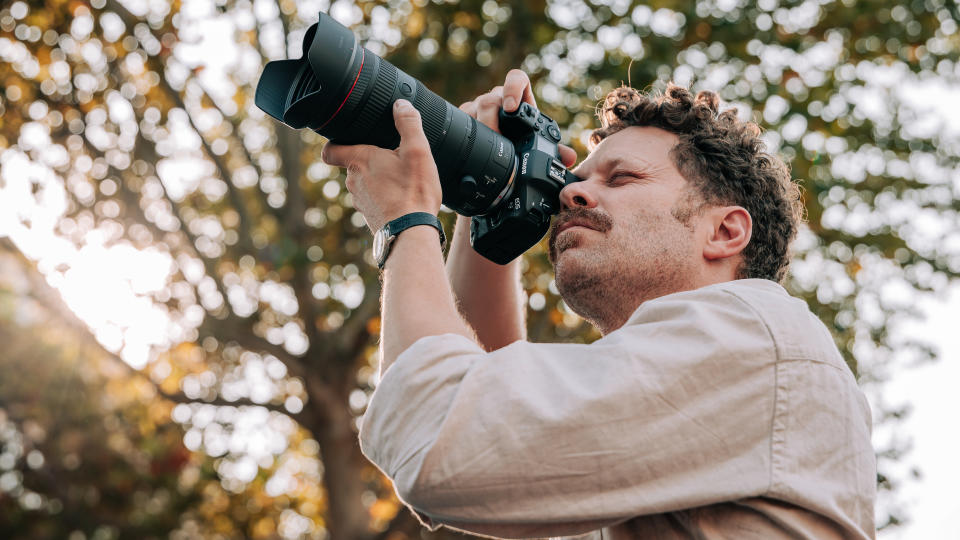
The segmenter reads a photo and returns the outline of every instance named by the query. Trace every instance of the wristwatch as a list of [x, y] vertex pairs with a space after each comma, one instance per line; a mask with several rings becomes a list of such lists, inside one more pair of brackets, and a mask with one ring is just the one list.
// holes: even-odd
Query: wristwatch
[[439, 233], [441, 249], [445, 247], [446, 240], [441, 222], [436, 215], [425, 212], [414, 212], [395, 219], [389, 222], [374, 234], [373, 255], [380, 269], [382, 270], [389, 255], [392, 245], [399, 233], [411, 227], [422, 225], [434, 226]]

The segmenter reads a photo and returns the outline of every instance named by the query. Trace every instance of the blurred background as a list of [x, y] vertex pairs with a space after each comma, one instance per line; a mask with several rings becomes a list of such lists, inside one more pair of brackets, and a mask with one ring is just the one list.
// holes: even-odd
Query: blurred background
[[[954, 0], [665, 0], [441, 1], [145, 0], [4, 1], [0, 21], [0, 538], [226, 538], [437, 539], [463, 537], [449, 532], [425, 533], [396, 499], [391, 486], [359, 453], [356, 425], [377, 382], [378, 283], [369, 234], [343, 185], [344, 174], [319, 160], [324, 139], [311, 132], [294, 132], [254, 107], [254, 88], [265, 61], [299, 56], [303, 32], [323, 10], [354, 30], [368, 49], [387, 58], [456, 105], [500, 84], [509, 68], [520, 67], [532, 78], [539, 106], [564, 127], [564, 139], [583, 156], [598, 100], [621, 83], [659, 91], [668, 81], [719, 92], [728, 106], [763, 125], [769, 148], [785, 157], [803, 188], [809, 223], [800, 234], [787, 286], [825, 322], [872, 403], [879, 460], [877, 521], [881, 538], [960, 538], [956, 426], [960, 306], [960, 162], [960, 13]], [[542, 244], [523, 256], [531, 341], [590, 341], [599, 336], [559, 300]]]

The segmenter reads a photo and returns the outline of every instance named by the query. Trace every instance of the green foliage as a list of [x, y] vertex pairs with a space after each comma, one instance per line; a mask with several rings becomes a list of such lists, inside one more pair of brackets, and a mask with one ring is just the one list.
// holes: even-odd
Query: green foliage
[[[75, 249], [88, 244], [93, 230], [106, 246], [129, 246], [168, 255], [167, 286], [140, 293], [165, 311], [179, 329], [146, 369], [161, 392], [185, 402], [177, 418], [198, 450], [220, 455], [218, 439], [203, 429], [201, 408], [245, 403], [298, 422], [323, 457], [322, 493], [300, 493], [287, 521], [302, 519], [340, 539], [416, 532], [411, 516], [399, 510], [391, 488], [358, 453], [354, 424], [375, 384], [378, 281], [370, 253], [370, 237], [343, 186], [343, 173], [320, 162], [322, 137], [283, 128], [254, 107], [253, 90], [264, 61], [298, 51], [303, 30], [316, 19], [316, 6], [236, 0], [218, 0], [205, 11], [170, 3], [51, 1], [15, 2], [0, 11], [0, 159], [5, 171], [33, 163], [29, 176], [4, 174], [7, 194], [31, 201], [6, 232], [23, 247], [27, 234], [56, 234]], [[643, 4], [618, 0], [528, 2], [334, 1], [330, 12], [350, 23], [371, 50], [383, 55], [456, 105], [500, 84], [508, 68], [520, 67], [532, 76], [539, 105], [565, 127], [564, 136], [584, 156], [595, 105], [608, 91], [625, 82], [658, 92], [670, 81], [716, 91], [743, 116], [760, 121], [770, 148], [784, 156], [804, 188], [809, 225], [799, 238], [789, 286], [825, 322], [877, 407], [879, 427], [895, 425], [898, 415], [882, 398], [881, 386], [895, 367], [934, 356], [932, 349], [896, 333], [898, 323], [913, 314], [911, 298], [921, 291], [939, 291], [960, 272], [956, 170], [957, 132], [924, 108], [957, 79], [957, 8], [945, 0], [914, 0], [905, 4], [869, 1], [656, 1]], [[564, 306], [552, 285], [552, 274], [542, 246], [524, 256], [524, 283], [531, 295], [529, 329], [534, 341], [591, 341], [597, 334]], [[261, 475], [301, 449], [306, 434], [287, 426], [271, 432], [286, 445], [260, 456], [257, 480], [222, 473], [222, 484], [238, 492], [257, 488]], [[882, 487], [894, 490], [898, 482], [885, 468], [904, 453], [902, 446], [881, 449]], [[50, 282], [66, 279], [69, 264], [37, 252]], [[903, 522], [902, 510], [892, 497], [878, 511], [879, 524]], [[233, 51], [203, 40], [228, 31]], [[229, 450], [222, 462], [249, 459], [249, 452]], [[32, 214], [52, 211], [55, 227]], [[214, 421], [229, 432], [237, 418]]]
[[[283, 458], [243, 485], [229, 484], [219, 472], [230, 462], [187, 449], [182, 429], [170, 420], [175, 404], [159, 395], [155, 384], [98, 346], [73, 319], [56, 312], [56, 295], [27, 273], [37, 272], [20, 258], [0, 250], [0, 343], [4, 344], [0, 369], [0, 537], [12, 539], [109, 538], [167, 538], [171, 536], [213, 538], [274, 538], [283, 527], [309, 534], [317, 524], [293, 523], [287, 513], [294, 508], [313, 516], [322, 500], [310, 463], [316, 462], [316, 444], [299, 431], [291, 436], [291, 446]], [[273, 496], [265, 484], [275, 477], [296, 483], [282, 497]], [[221, 413], [237, 409], [224, 406]]]
[[181, 431], [168, 421], [169, 405], [148, 400], [154, 389], [116, 365], [117, 361], [93, 352], [74, 336], [49, 322], [43, 309], [27, 296], [10, 290], [0, 283], [0, 341], [5, 345], [0, 360], [0, 510], [0, 536], [13, 539], [64, 538], [76, 531], [89, 536], [159, 538], [179, 526], [180, 516], [202, 500], [201, 492], [182, 488], [178, 480], [187, 468], [196, 468], [204, 460], [183, 448]]

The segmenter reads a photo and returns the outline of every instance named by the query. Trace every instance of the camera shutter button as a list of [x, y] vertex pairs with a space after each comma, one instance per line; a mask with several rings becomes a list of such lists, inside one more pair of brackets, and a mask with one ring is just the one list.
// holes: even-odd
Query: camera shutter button
[[411, 95], [413, 90], [410, 84], [409, 84], [405, 82], [400, 85], [400, 87], [401, 93], [406, 96], [410, 96]]

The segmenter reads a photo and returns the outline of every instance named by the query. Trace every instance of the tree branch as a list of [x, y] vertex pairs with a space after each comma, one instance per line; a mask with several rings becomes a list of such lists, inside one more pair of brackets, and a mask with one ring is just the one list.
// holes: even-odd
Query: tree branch
[[[303, 425], [307, 409], [305, 409], [298, 413], [291, 413], [281, 404], [255, 402], [248, 398], [243, 398], [235, 400], [228, 400], [219, 395], [213, 399], [195, 398], [190, 398], [181, 392], [168, 392], [152, 382], [158, 393], [164, 398], [175, 403], [190, 404], [202, 404], [218, 406], [251, 407], [260, 407], [272, 412], [276, 412], [293, 418]], [[143, 376], [141, 372], [135, 370], [124, 363], [128, 366], [131, 372]]]
[[[160, 185], [164, 198], [171, 206], [173, 213], [177, 218], [181, 225], [181, 231], [187, 238], [193, 252], [203, 265], [206, 273], [214, 282], [223, 299], [223, 310], [228, 313], [232, 313], [229, 304], [228, 295], [224, 285], [218, 277], [219, 273], [216, 268], [215, 263], [212, 259], [204, 255], [197, 246], [197, 236], [190, 231], [189, 225], [184, 217], [180, 204], [171, 197], [167, 188], [161, 180]], [[139, 151], [146, 151], [146, 146], [141, 144], [144, 139], [141, 132], [138, 131], [134, 148], [134, 155], [139, 156]], [[159, 156], [154, 155], [152, 156], [140, 156], [148, 158], [144, 161], [153, 162], [151, 158], [157, 159]]]
[[[173, 88], [163, 75], [165, 68], [159, 57], [147, 54], [147, 64], [150, 69], [160, 75], [158, 85], [176, 107], [184, 110], [192, 128], [198, 135], [204, 153], [214, 164], [222, 181], [227, 185], [229, 197], [232, 205], [239, 214], [240, 238], [242, 248], [252, 254], [260, 254], [250, 242], [250, 217], [241, 195], [233, 183], [231, 171], [225, 160], [214, 152], [209, 142], [197, 125], [193, 116], [189, 112], [180, 92]], [[116, 0], [107, 0], [107, 8], [119, 15], [128, 29], [133, 27], [140, 21]], [[200, 86], [201, 90], [206, 95], [205, 90]], [[254, 165], [257, 170], [259, 175], [259, 168]]]
[[[256, 335], [253, 328], [253, 320], [240, 317], [225, 305], [226, 318], [221, 319], [210, 315], [206, 316], [197, 331], [222, 339], [226, 335], [248, 350], [266, 352], [274, 356], [284, 364], [292, 375], [305, 379], [307, 374], [304, 370], [303, 363], [280, 346], [275, 345]], [[212, 261], [201, 258], [205, 262], [207, 272], [220, 288], [226, 305], [228, 301], [220, 280], [216, 279], [216, 274], [211, 274]], [[96, 157], [104, 157], [103, 153], [93, 145], [84, 136], [83, 141], [86, 149]], [[121, 171], [108, 164], [108, 171], [122, 177], [126, 171]], [[154, 228], [155, 232], [162, 232], [143, 216], [145, 225]], [[196, 242], [188, 230], [184, 231], [191, 243]], [[138, 134], [138, 139], [136, 149], [140, 144], [142, 136]], [[165, 190], [163, 191], [168, 200], [173, 204]], [[183, 222], [178, 213], [178, 218]], [[194, 243], [192, 248], [196, 250]]]
[[[211, 145], [197, 125], [193, 115], [189, 113], [188, 109], [179, 92], [170, 87], [165, 78], [161, 77], [160, 85], [177, 107], [181, 108], [186, 112], [191, 126], [198, 136], [204, 153], [214, 164], [222, 181], [226, 184], [228, 196], [232, 205], [239, 215], [240, 240], [243, 251], [261, 256], [263, 252], [255, 248], [251, 242], [250, 217], [245, 203], [240, 192], [233, 182], [233, 176], [224, 158], [214, 152]], [[212, 99], [210, 100], [225, 119], [226, 117]], [[156, 67], [163, 70], [163, 66], [156, 62]], [[201, 86], [201, 91], [205, 93]]]
[[[237, 115], [228, 115], [216, 102], [198, 79], [191, 77], [187, 82], [193, 82], [203, 93], [210, 101], [220, 114], [231, 123], [233, 134], [231, 135], [236, 141], [236, 146], [240, 148], [247, 163], [256, 171], [258, 180], [263, 177], [263, 171], [259, 164], [244, 143], [243, 138], [235, 135], [241, 131], [240, 122]], [[237, 188], [230, 183], [231, 189]]]
[[[83, 345], [96, 351], [122, 367], [132, 375], [147, 381], [164, 398], [174, 402], [190, 404], [195, 403], [222, 406], [251, 406], [260, 407], [292, 417], [302, 424], [309, 425], [306, 421], [311, 415], [306, 407], [297, 414], [286, 410], [283, 405], [255, 402], [247, 398], [228, 400], [219, 395], [212, 399], [193, 399], [180, 392], [168, 392], [154, 382], [142, 372], [134, 368], [106, 348], [95, 338], [86, 324], [75, 315], [63, 301], [59, 293], [43, 279], [38, 279], [38, 275], [29, 272], [28, 277], [33, 298], [44, 307], [50, 317], [55, 318], [57, 322], [72, 330]], [[22, 265], [33, 267], [32, 263], [23, 255], [10, 239], [0, 237], [0, 251], [7, 252], [21, 261]]]
[[337, 357], [351, 362], [359, 355], [369, 338], [368, 322], [380, 309], [380, 286], [378, 281], [375, 286], [367, 285], [364, 300], [352, 313], [349, 319], [337, 333], [339, 334]]
[[[283, 228], [293, 239], [297, 246], [304, 246], [308, 243], [306, 227], [303, 221], [306, 208], [304, 203], [305, 198], [299, 183], [302, 173], [300, 162], [302, 144], [297, 132], [285, 126], [274, 124], [274, 130], [276, 134], [281, 155], [283, 172], [287, 182], [287, 194], [286, 201], [288, 208], [283, 220]], [[312, 284], [305, 265], [296, 260], [292, 265], [294, 270], [294, 290], [298, 302], [300, 318], [303, 320], [311, 351], [323, 350], [322, 337], [316, 327], [317, 313], [316, 304], [312, 295]], [[289, 31], [289, 22], [283, 13], [280, 2], [275, 2], [284, 37], [283, 58], [287, 58], [288, 45], [286, 41]], [[255, 46], [262, 59], [269, 59], [260, 42], [259, 26], [255, 26]], [[248, 156], [248, 160], [253, 161], [245, 145], [241, 144]], [[310, 351], [307, 356], [315, 356]]]
[[281, 346], [273, 344], [258, 336], [254, 332], [252, 319], [244, 318], [234, 315], [224, 319], [220, 319], [213, 317], [206, 317], [197, 330], [202, 334], [210, 335], [222, 340], [226, 336], [243, 347], [253, 352], [264, 352], [272, 355], [282, 362], [291, 374], [303, 378], [306, 374], [303, 363]]

